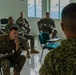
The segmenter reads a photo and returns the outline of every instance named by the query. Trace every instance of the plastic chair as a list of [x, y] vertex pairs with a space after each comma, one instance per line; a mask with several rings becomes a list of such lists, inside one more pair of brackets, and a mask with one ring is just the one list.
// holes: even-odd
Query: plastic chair
[[42, 51], [40, 61], [40, 63], [43, 55], [43, 53], [44, 49], [48, 49], [48, 50], [57, 48], [57, 47], [61, 45], [54, 43], [60, 39], [55, 38], [57, 39], [54, 39], [50, 40], [49, 34], [47, 32], [43, 32], [39, 34], [39, 39], [42, 49]]
[[8, 23], [8, 19], [4, 18], [0, 20], [1, 24], [1, 29], [4, 29], [7, 23]]

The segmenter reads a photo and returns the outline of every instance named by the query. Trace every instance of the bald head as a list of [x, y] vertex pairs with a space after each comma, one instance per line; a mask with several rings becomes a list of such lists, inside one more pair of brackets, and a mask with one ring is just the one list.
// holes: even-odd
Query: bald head
[[62, 12], [62, 16], [61, 14], [62, 18], [62, 22], [66, 30], [68, 30], [70, 32], [76, 33], [76, 3], [72, 3], [70, 4], [65, 7], [64, 8]]

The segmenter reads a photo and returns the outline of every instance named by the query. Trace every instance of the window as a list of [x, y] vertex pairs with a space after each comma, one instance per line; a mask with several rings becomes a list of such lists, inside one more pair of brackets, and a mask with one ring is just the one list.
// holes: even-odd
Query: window
[[42, 0], [28, 0], [28, 17], [42, 17]]
[[61, 19], [61, 14], [62, 10], [66, 5], [70, 3], [70, 0], [51, 0], [50, 7], [50, 14], [52, 18], [57, 19]]

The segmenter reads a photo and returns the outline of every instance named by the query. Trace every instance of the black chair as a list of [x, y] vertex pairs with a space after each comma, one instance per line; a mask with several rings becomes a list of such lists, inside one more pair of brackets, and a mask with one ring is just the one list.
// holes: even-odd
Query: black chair
[[4, 18], [0, 20], [1, 24], [1, 29], [4, 29], [7, 23], [8, 23], [8, 19]]

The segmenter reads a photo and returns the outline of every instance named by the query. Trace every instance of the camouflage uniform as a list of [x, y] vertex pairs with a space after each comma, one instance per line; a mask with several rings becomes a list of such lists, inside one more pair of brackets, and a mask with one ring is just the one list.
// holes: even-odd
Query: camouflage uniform
[[[28, 40], [25, 38], [21, 36], [19, 36], [19, 42], [21, 46], [23, 46], [24, 49], [22, 50], [28, 50]], [[5, 31], [7, 34], [12, 26], [19, 27], [15, 24], [7, 24], [5, 28]]]
[[[57, 31], [54, 29], [54, 33], [53, 34], [52, 31], [53, 28], [55, 28], [55, 24], [53, 19], [49, 18], [49, 19], [44, 18], [39, 21], [38, 22], [38, 26], [42, 27], [39, 29], [43, 31], [41, 32], [48, 32], [50, 35], [52, 33], [52, 36], [55, 37], [56, 37]], [[47, 26], [47, 27], [46, 28], [46, 26]]]
[[0, 62], [1, 65], [3, 70], [3, 74], [6, 75], [10, 75], [10, 66], [11, 62], [17, 62], [18, 63], [14, 68], [14, 70], [15, 74], [13, 75], [17, 74], [16, 73], [18, 73], [18, 75], [20, 75], [20, 72], [24, 64], [26, 59], [25, 56], [19, 54], [20, 49], [19, 47], [18, 53], [15, 49], [16, 47], [14, 41], [15, 40], [10, 40], [7, 34], [2, 34], [4, 35], [0, 35], [0, 53], [4, 54], [7, 53], [12, 53], [14, 50], [14, 54], [11, 56], [6, 57], [2, 58], [2, 60]]
[[17, 27], [18, 29], [18, 26], [17, 25], [13, 23], [13, 24], [8, 23], [5, 27], [5, 33], [8, 33], [11, 27]]
[[[19, 27], [19, 29], [21, 29], [22, 31], [25, 31], [21, 29], [22, 28], [22, 26], [25, 27], [25, 30], [27, 30], [26, 27], [29, 29], [29, 24], [28, 21], [26, 20], [26, 18], [23, 19], [20, 17], [17, 20], [16, 22]], [[34, 50], [34, 41], [35, 41], [34, 36], [30, 34], [25, 33], [24, 36], [26, 39], [30, 40], [31, 50]], [[25, 21], [25, 24], [23, 25], [21, 24], [21, 22]], [[28, 26], [26, 26], [26, 22]], [[29, 30], [28, 30], [29, 31]], [[29, 33], [29, 32], [28, 33]]]
[[39, 72], [40, 74], [41, 75], [76, 75], [76, 38], [70, 38], [72, 39], [67, 39], [62, 41], [61, 44], [62, 45], [57, 48], [51, 51], [46, 55], [45, 60]]
[[2, 30], [0, 30], [0, 34], [3, 34], [6, 33]]
[[[16, 22], [19, 27], [19, 29], [23, 30], [21, 31], [27, 30], [26, 34], [27, 33], [28, 35], [30, 31], [29, 24], [26, 18], [23, 18], [19, 17]], [[24, 27], [26, 29], [21, 28]]]

